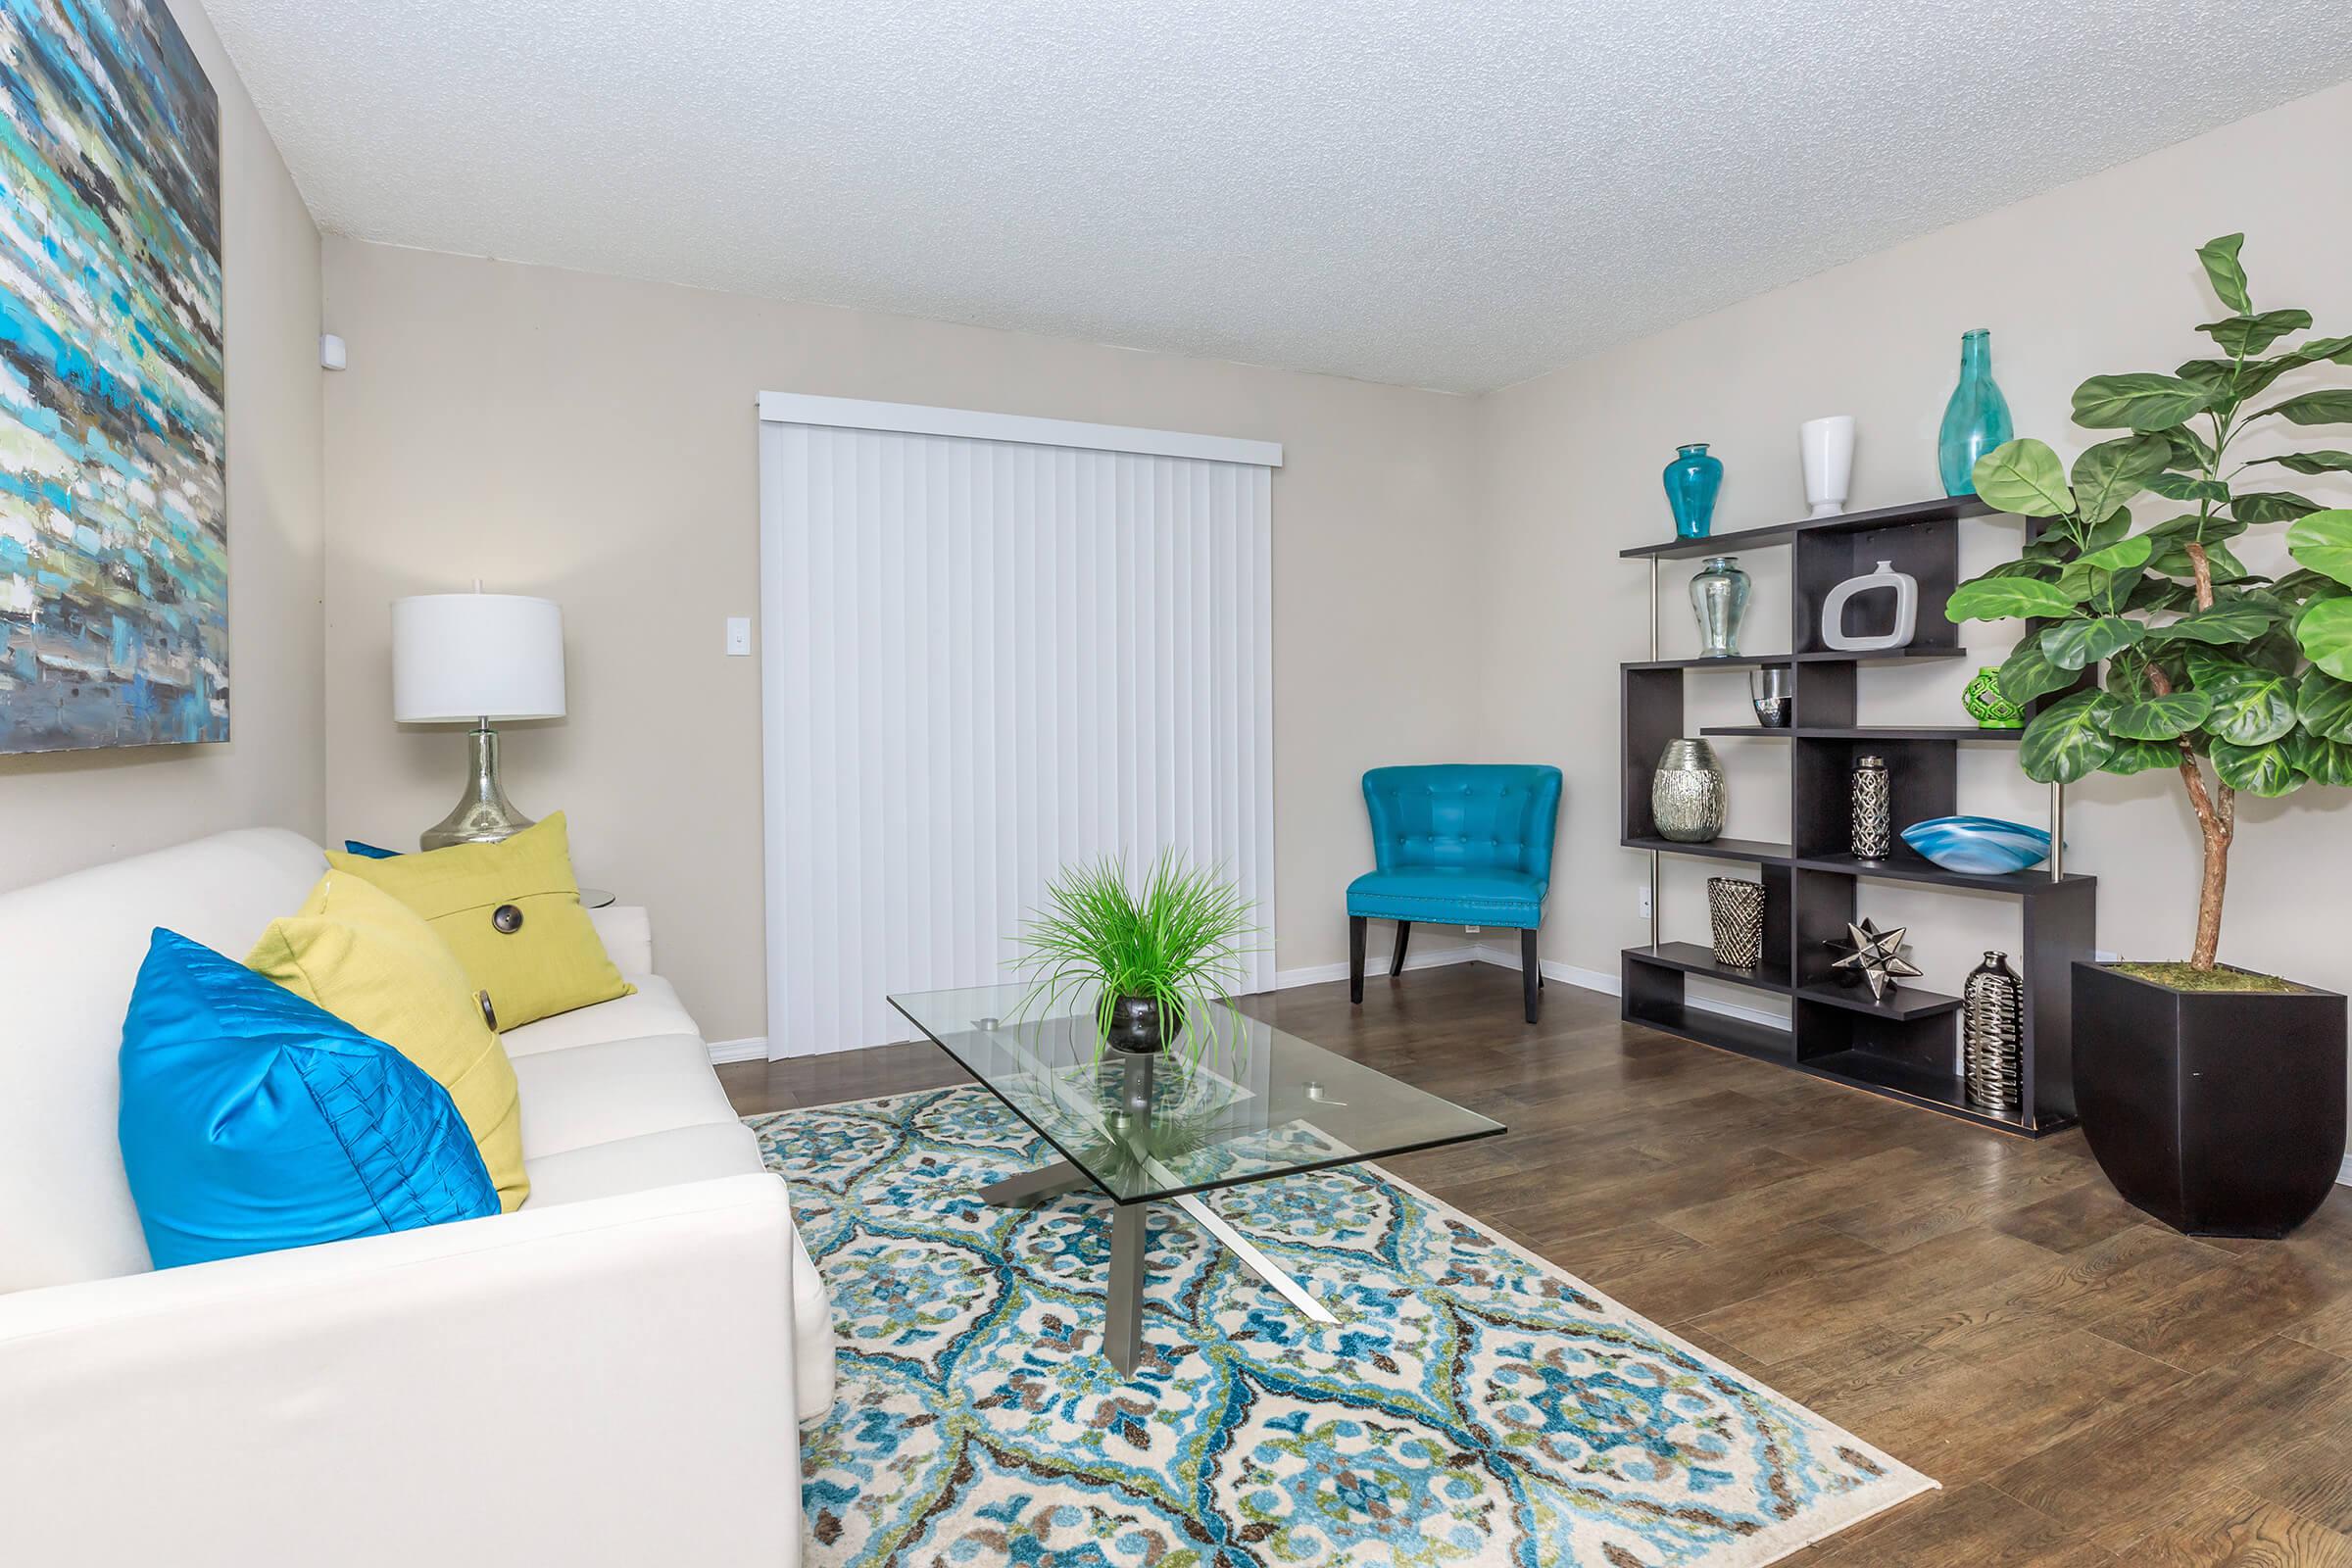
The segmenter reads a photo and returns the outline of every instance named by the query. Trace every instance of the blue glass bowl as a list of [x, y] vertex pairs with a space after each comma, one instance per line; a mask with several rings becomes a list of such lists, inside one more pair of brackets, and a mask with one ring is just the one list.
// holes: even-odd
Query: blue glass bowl
[[2048, 858], [2051, 841], [2047, 831], [2006, 820], [1968, 815], [1927, 819], [1902, 829], [1902, 841], [1933, 863], [1950, 871], [1972, 874], [2007, 874], [2031, 869]]

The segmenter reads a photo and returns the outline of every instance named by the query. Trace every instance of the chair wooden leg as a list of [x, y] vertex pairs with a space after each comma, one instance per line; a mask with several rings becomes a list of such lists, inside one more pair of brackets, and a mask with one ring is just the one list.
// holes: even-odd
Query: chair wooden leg
[[1537, 949], [1538, 933], [1534, 928], [1522, 930], [1523, 996], [1526, 1021], [1535, 1025], [1540, 1020], [1542, 978]]
[[1350, 1004], [1362, 1003], [1368, 923], [1367, 917], [1350, 915], [1349, 923]]
[[1404, 964], [1411, 926], [1411, 922], [1399, 920], [1396, 924], [1396, 940], [1390, 975], [1395, 977], [1400, 974]]

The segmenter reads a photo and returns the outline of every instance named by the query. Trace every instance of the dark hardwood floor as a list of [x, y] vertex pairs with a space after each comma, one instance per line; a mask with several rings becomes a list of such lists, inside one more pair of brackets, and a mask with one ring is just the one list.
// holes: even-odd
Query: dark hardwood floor
[[[1614, 998], [1553, 984], [1539, 1027], [1521, 1022], [1517, 973], [1483, 964], [1368, 979], [1365, 1004], [1351, 1009], [1344, 982], [1252, 998], [1251, 1009], [1294, 1032], [1507, 1122], [1507, 1136], [1386, 1162], [1393, 1170], [1941, 1482], [1943, 1487], [1789, 1559], [1809, 1568], [2261, 1565], [2265, 1568], [2352, 1568], [2352, 1194], [2342, 1191], [2287, 1244], [2190, 1241], [2143, 1217], [2110, 1191], [2077, 1133], [2033, 1144], [1620, 1023]], [[963, 1081], [940, 1052], [926, 1044], [719, 1069], [734, 1103], [746, 1114]]]

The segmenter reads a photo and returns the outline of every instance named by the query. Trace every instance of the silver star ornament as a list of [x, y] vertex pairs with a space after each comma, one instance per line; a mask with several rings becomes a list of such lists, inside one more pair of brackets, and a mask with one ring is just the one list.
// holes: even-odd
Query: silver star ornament
[[1923, 971], [1898, 956], [1908, 929], [1900, 927], [1881, 932], [1867, 918], [1860, 923], [1847, 925], [1852, 952], [1833, 962], [1833, 969], [1857, 974], [1869, 987], [1874, 1001], [1883, 1001], [1886, 992], [1896, 988], [1899, 979], [1920, 977]]

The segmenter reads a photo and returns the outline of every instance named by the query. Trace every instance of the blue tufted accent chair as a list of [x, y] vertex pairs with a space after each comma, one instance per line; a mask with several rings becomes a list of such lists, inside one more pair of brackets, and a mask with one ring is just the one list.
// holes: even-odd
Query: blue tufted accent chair
[[1400, 973], [1413, 921], [1516, 928], [1522, 932], [1523, 988], [1527, 1022], [1539, 1021], [1542, 980], [1537, 955], [1537, 935], [1550, 873], [1562, 776], [1555, 766], [1519, 764], [1446, 764], [1375, 768], [1362, 777], [1377, 868], [1354, 879], [1348, 889], [1351, 1002], [1362, 1002], [1368, 919], [1397, 922], [1391, 976]]

